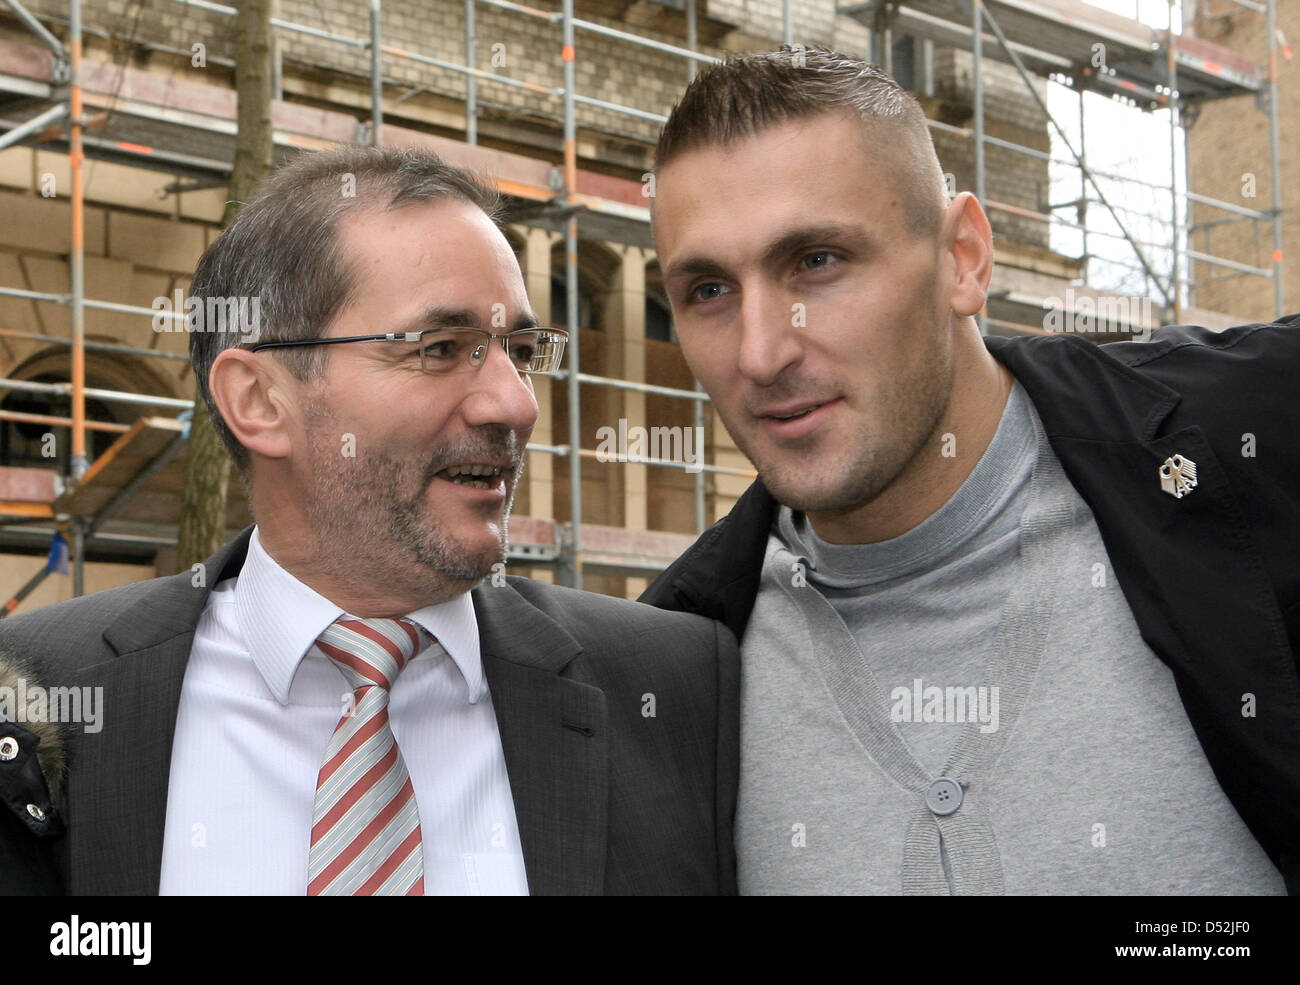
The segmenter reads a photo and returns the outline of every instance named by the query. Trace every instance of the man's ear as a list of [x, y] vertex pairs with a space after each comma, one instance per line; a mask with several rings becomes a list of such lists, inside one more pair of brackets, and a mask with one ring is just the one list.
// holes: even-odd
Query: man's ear
[[285, 388], [290, 385], [290, 373], [277, 361], [240, 348], [227, 348], [217, 355], [210, 370], [209, 383], [213, 399], [226, 425], [244, 447], [253, 453], [269, 458], [286, 458], [291, 452], [292, 409], [285, 397]]
[[985, 214], [977, 199], [970, 192], [962, 192], [956, 196], [946, 211], [944, 225], [945, 245], [952, 268], [951, 292], [948, 300], [952, 311], [959, 316], [974, 316], [984, 308], [993, 268], [993, 249], [991, 227]]

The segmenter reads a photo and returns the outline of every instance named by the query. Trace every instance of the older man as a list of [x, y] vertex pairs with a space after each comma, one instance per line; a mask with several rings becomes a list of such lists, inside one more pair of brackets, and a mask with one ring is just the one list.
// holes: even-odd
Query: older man
[[728, 632], [709, 621], [511, 577], [479, 584], [504, 557], [508, 514], [538, 410], [530, 375], [559, 368], [565, 335], [537, 324], [513, 252], [493, 220], [494, 195], [471, 174], [416, 151], [349, 148], [301, 156], [270, 179], [199, 261], [192, 293], [259, 316], [259, 322], [192, 334], [191, 353], [200, 392], [245, 482], [256, 523], [195, 572], [127, 586], [9, 619], [0, 628], [0, 648], [36, 661], [54, 681], [104, 687], [103, 730], [80, 738], [70, 753], [67, 879], [73, 893], [403, 894], [720, 893], [734, 888], [731, 829], [736, 763], [736, 648]]
[[1300, 464], [1292, 424], [1300, 335], [1294, 319], [1214, 333], [1186, 327], [1159, 332], [1152, 343], [1096, 347], [1074, 336], [982, 339], [977, 323], [994, 265], [989, 223], [969, 192], [949, 200], [920, 105], [879, 70], [834, 52], [797, 50], [737, 57], [696, 77], [667, 122], [659, 143], [652, 228], [684, 355], [760, 478], [729, 514], [649, 589], [645, 601], [722, 618], [742, 640], [742, 761], [736, 843], [741, 892], [1232, 894], [1300, 890], [1300, 565]]

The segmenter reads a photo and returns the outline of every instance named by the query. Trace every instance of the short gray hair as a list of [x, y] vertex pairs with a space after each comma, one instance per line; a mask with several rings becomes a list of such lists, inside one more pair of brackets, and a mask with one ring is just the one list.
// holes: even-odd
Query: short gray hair
[[[197, 266], [189, 293], [203, 312], [212, 298], [218, 307], [235, 299], [258, 299], [257, 341], [287, 341], [320, 336], [356, 289], [356, 272], [339, 244], [338, 228], [344, 217], [364, 211], [389, 211], [416, 203], [458, 198], [477, 206], [497, 223], [501, 200], [493, 187], [470, 171], [447, 163], [430, 151], [411, 148], [377, 148], [347, 144], [334, 149], [304, 153], [274, 172], [204, 253]], [[194, 331], [189, 334], [190, 355], [200, 397], [207, 405], [214, 428], [241, 474], [247, 475], [250, 457], [223, 420], [210, 391], [209, 376], [215, 358], [225, 349], [249, 341], [235, 331]], [[306, 381], [323, 374], [328, 346], [274, 349], [298, 379]]]

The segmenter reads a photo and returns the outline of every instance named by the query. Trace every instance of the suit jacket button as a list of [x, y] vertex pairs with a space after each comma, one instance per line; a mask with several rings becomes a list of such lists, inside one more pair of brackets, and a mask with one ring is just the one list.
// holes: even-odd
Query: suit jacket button
[[33, 818], [39, 822], [45, 821], [47, 815], [43, 809], [34, 803], [30, 803], [26, 805], [27, 811]]

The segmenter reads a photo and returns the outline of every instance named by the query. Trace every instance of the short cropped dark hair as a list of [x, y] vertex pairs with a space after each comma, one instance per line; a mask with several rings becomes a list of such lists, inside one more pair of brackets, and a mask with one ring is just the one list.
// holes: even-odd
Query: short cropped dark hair
[[775, 125], [835, 111], [853, 111], [875, 135], [888, 134], [891, 139], [879, 142], [883, 153], [893, 156], [902, 167], [888, 169], [905, 180], [904, 203], [909, 229], [916, 234], [934, 234], [947, 199], [942, 173], [920, 103], [891, 77], [873, 65], [821, 46], [784, 45], [778, 50], [734, 56], [701, 72], [691, 81], [667, 120], [656, 147], [655, 166], [657, 172], [679, 156], [695, 149], [728, 145]]
[[[328, 150], [305, 152], [271, 174], [200, 259], [189, 291], [203, 311], [211, 299], [259, 299], [257, 341], [286, 341], [320, 336], [356, 289], [356, 272], [342, 251], [338, 231], [344, 217], [365, 211], [385, 212], [416, 203], [455, 198], [477, 205], [496, 223], [501, 201], [494, 187], [470, 171], [447, 163], [429, 150], [347, 145]], [[209, 374], [219, 352], [248, 340], [236, 332], [195, 330], [190, 333], [190, 354], [200, 397], [206, 402], [214, 428], [240, 472], [247, 476], [250, 457], [223, 420], [210, 391]], [[299, 380], [309, 380], [323, 373], [329, 346], [273, 349]]]

